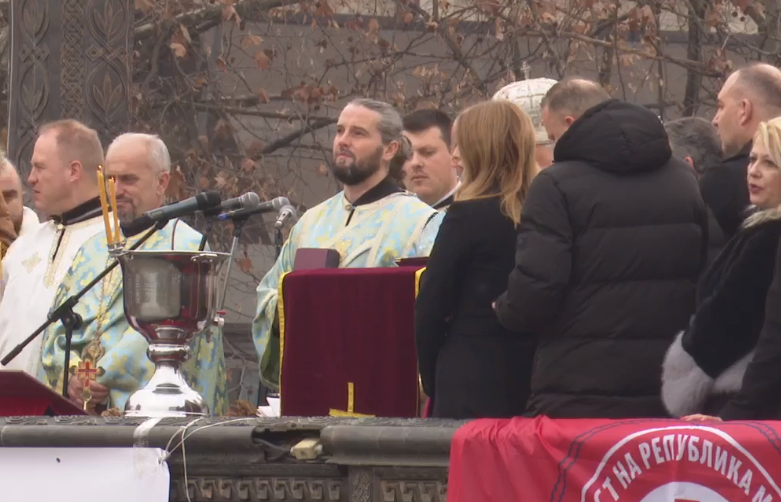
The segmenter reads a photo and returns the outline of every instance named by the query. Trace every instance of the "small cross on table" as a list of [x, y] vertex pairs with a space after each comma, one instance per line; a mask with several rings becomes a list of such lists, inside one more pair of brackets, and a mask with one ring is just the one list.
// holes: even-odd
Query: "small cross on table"
[[102, 376], [105, 372], [102, 368], [94, 366], [92, 362], [88, 360], [84, 361], [80, 361], [77, 368], [75, 368], [75, 373], [83, 385], [82, 398], [85, 412], [88, 408], [88, 404], [92, 397], [90, 389], [91, 382], [95, 382], [97, 377]]
[[369, 415], [357, 413], [354, 412], [354, 386], [353, 382], [348, 382], [348, 400], [347, 411], [335, 409], [329, 409], [329, 416], [346, 417], [363, 418], [374, 417], [374, 415]]

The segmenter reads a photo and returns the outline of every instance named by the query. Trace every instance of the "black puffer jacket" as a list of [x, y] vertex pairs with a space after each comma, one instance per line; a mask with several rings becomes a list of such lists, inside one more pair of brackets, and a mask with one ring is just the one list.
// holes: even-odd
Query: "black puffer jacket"
[[496, 309], [500, 322], [510, 330], [537, 332], [538, 340], [528, 411], [538, 416], [611, 418], [667, 416], [660, 398], [661, 362], [676, 333], [686, 327], [694, 309], [695, 286], [707, 253], [707, 215], [694, 175], [683, 161], [672, 156], [666, 133], [658, 117], [644, 108], [612, 99], [587, 111], [558, 141], [554, 153], [555, 163], [536, 177], [527, 195], [517, 242], [516, 266], [509, 278], [507, 291], [498, 299]]

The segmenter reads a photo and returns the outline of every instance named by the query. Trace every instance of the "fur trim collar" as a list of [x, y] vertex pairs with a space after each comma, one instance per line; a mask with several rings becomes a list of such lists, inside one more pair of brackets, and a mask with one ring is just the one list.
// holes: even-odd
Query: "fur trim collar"
[[754, 212], [744, 221], [743, 227], [748, 228], [762, 224], [770, 221], [781, 220], [781, 206], [773, 208]]
[[682, 337], [685, 332], [680, 332], [670, 347], [663, 363], [662, 374], [662, 400], [667, 410], [672, 416], [680, 417], [700, 412], [710, 395], [737, 393], [742, 385], [743, 376], [754, 355], [753, 350], [731, 366], [716, 379], [709, 377], [685, 350], [682, 345]]

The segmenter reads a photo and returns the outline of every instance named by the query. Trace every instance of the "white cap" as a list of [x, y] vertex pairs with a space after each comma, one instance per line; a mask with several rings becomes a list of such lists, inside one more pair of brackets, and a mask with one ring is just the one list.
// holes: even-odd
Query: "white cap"
[[541, 123], [541, 102], [547, 92], [558, 81], [548, 78], [535, 78], [515, 82], [505, 86], [495, 93], [492, 100], [506, 100], [511, 102], [520, 107], [531, 119], [535, 129], [536, 140], [538, 144], [544, 144], [549, 142], [549, 138], [547, 133]]

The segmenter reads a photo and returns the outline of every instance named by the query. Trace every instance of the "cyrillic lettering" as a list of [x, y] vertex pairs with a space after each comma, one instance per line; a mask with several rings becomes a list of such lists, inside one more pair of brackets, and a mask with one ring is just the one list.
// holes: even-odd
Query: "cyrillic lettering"
[[695, 444], [699, 441], [699, 437], [695, 436], [690, 436], [688, 447], [689, 457], [689, 461], [694, 462], [699, 461], [699, 451]]
[[619, 460], [612, 470], [624, 489], [628, 487], [631, 482], [629, 475], [623, 465]]
[[768, 494], [766, 496], [766, 490], [764, 486], [760, 486], [760, 487], [752, 499], [752, 502], [772, 502], [772, 495]]
[[656, 438], [652, 439], [651, 444], [655, 459], [658, 464], [662, 464], [666, 460], [661, 456], [662, 450], [660, 446], [659, 447], [660, 438]]
[[631, 479], [634, 480], [638, 476], [642, 474], [641, 470], [631, 455], [628, 451], [625, 455], [625, 460], [628, 466], [630, 471]]
[[727, 458], [728, 455], [726, 450], [722, 450], [721, 448], [717, 446], [716, 451], [714, 469], [717, 471], [721, 472], [722, 475], [726, 476]]
[[742, 462], [735, 457], [731, 455], [730, 462], [727, 477], [733, 481], [736, 485], [739, 483], [738, 478], [739, 473], [738, 472], [739, 467], [742, 465]]
[[614, 501], [618, 501], [618, 495], [614, 488], [612, 487], [612, 483], [609, 477], [606, 477], [605, 481], [603, 483], [602, 487], [607, 489], [610, 493], [614, 500]]
[[709, 467], [713, 467], [712, 466], [713, 445], [711, 441], [707, 440], [703, 440], [703, 445], [701, 454], [700, 463], [705, 464]]
[[674, 451], [675, 439], [674, 435], [665, 435], [662, 440], [664, 451], [666, 461], [671, 461], [675, 458]]
[[752, 469], [747, 469], [742, 478], [739, 485], [738, 484], [739, 488], [743, 488], [745, 494], [748, 495], [750, 494], [750, 487], [753, 475]]
[[645, 465], [646, 469], [650, 469], [650, 465], [648, 459], [650, 458], [651, 452], [650, 446], [646, 443], [641, 443], [638, 448], [639, 448], [641, 459]]
[[689, 436], [687, 435], [683, 435], [679, 434], [677, 437], [678, 447], [678, 453], [675, 460], [679, 461], [682, 460], [685, 453], [685, 448], [687, 440]]

